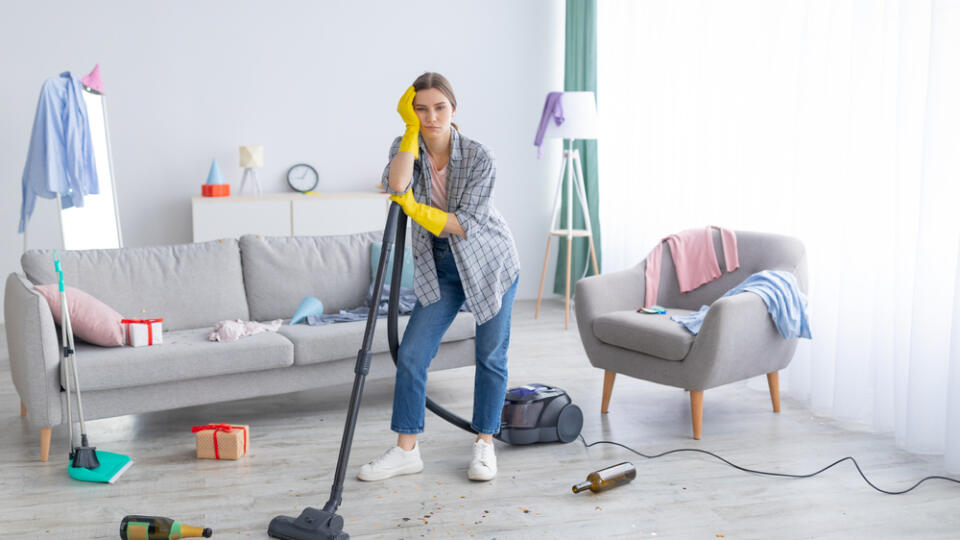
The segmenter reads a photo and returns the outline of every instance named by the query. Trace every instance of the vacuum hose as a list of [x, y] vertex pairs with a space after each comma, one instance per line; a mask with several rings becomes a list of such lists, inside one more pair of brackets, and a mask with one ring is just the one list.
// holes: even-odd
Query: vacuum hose
[[[400, 205], [394, 202], [390, 206], [383, 236], [381, 254], [373, 284], [371, 308], [368, 314], [361, 348], [358, 352], [355, 368], [355, 376], [330, 497], [322, 509], [306, 507], [297, 518], [286, 516], [275, 516], [268, 525], [268, 536], [285, 540], [349, 540], [349, 535], [343, 531], [344, 519], [335, 513], [341, 502], [347, 465], [354, 435], [365, 379], [369, 371], [372, 357], [371, 350], [379, 309], [379, 304], [386, 275], [386, 265], [392, 250], [394, 259], [388, 307], [388, 340], [393, 361], [397, 363], [399, 344], [398, 327], [398, 314], [399, 294], [402, 272], [407, 216], [403, 214]], [[427, 396], [426, 407], [449, 422], [465, 430], [473, 432], [469, 423], [439, 406]], [[390, 239], [395, 231], [395, 240]]]
[[[399, 341], [398, 328], [398, 315], [399, 297], [401, 284], [403, 263], [403, 255], [405, 247], [407, 216], [401, 209], [398, 216], [398, 221], [396, 225], [395, 253], [390, 285], [388, 308], [388, 318], [387, 325], [389, 347], [395, 366], [398, 360]], [[435, 414], [453, 425], [471, 433], [476, 433], [469, 422], [439, 405], [427, 395], [426, 400], [426, 408]], [[494, 437], [499, 439], [499, 432]]]

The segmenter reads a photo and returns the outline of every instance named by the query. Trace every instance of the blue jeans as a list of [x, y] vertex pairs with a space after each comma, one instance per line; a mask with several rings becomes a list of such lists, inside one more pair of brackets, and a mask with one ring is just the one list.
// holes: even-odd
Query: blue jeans
[[[437, 353], [443, 336], [465, 301], [465, 295], [456, 264], [447, 239], [435, 238], [433, 253], [436, 263], [441, 299], [426, 307], [417, 302], [411, 315], [399, 348], [391, 427], [394, 432], [405, 434], [416, 434], [424, 431], [425, 404], [427, 371], [432, 360]], [[507, 351], [509, 343], [512, 310], [518, 279], [504, 293], [501, 310], [494, 318], [476, 327], [475, 371], [473, 415], [471, 426], [477, 433], [494, 434], [500, 431], [502, 409], [507, 386]]]

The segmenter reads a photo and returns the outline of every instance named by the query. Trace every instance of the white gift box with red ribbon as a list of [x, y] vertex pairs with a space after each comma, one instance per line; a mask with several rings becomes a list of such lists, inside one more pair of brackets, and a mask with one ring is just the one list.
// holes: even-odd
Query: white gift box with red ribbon
[[136, 347], [154, 345], [162, 343], [162, 318], [155, 318], [151, 319], [124, 319], [121, 321], [125, 327], [125, 337], [127, 345]]

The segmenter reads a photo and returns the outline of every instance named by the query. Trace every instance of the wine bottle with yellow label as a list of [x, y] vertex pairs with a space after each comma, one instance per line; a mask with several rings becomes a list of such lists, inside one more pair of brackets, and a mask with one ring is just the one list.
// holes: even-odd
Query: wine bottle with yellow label
[[208, 538], [212, 536], [212, 529], [187, 525], [169, 518], [152, 516], [128, 515], [123, 518], [120, 529], [120, 539], [125, 540], [175, 540], [185, 538]]
[[578, 493], [587, 490], [595, 493], [605, 491], [630, 482], [636, 477], [636, 468], [631, 462], [625, 462], [590, 473], [587, 477], [586, 481], [572, 486], [573, 493]]

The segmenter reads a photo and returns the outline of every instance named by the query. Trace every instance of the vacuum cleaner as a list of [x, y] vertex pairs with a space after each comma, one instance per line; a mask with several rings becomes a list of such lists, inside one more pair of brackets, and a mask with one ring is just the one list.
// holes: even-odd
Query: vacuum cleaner
[[560, 442], [567, 443], [576, 439], [580, 434], [583, 423], [583, 415], [581, 410], [562, 389], [542, 384], [531, 384], [509, 389], [506, 394], [502, 415], [502, 423], [498, 439], [504, 442], [515, 445], [523, 445], [544, 442]]
[[[366, 376], [369, 372], [372, 355], [370, 351], [378, 316], [377, 309], [370, 309], [361, 347], [357, 356], [354, 381], [330, 497], [322, 509], [308, 507], [297, 517], [275, 516], [268, 525], [268, 536], [284, 540], [348, 540], [350, 535], [343, 531], [344, 519], [335, 513], [341, 502], [344, 481], [362, 393]], [[506, 395], [502, 415], [501, 431], [493, 437], [509, 444], [522, 445], [543, 442], [570, 442], [577, 438], [582, 428], [583, 418], [582, 412], [562, 389], [542, 384], [533, 384], [509, 389]], [[383, 236], [382, 247], [371, 298], [379, 299], [382, 293], [387, 264], [392, 252], [403, 253], [406, 234], [406, 217], [399, 204], [394, 202], [390, 206]], [[399, 345], [398, 324], [398, 310], [403, 261], [402, 255], [394, 258], [388, 307], [388, 340], [393, 362], [397, 362]], [[474, 434], [469, 422], [439, 405], [427, 395], [426, 408], [452, 424]]]

